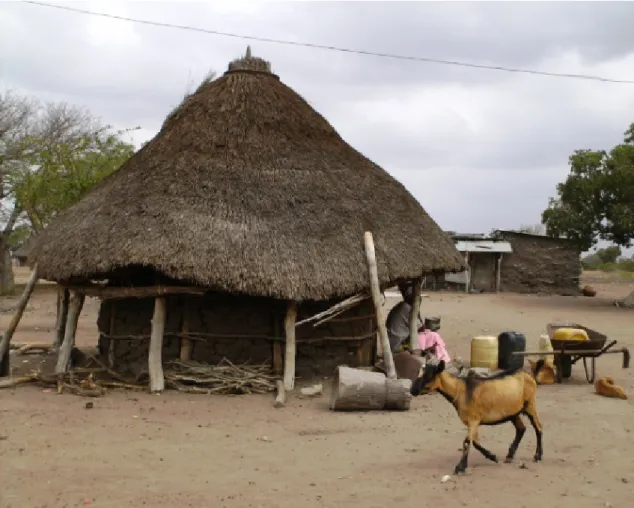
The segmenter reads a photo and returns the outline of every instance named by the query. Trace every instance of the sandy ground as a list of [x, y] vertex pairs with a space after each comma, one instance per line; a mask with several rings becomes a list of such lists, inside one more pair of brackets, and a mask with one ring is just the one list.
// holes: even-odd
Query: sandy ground
[[[94, 409], [85, 409], [86, 398], [48, 393], [33, 385], [0, 391], [0, 508], [102, 506], [257, 508], [426, 506], [531, 507], [540, 502], [555, 507], [630, 507], [634, 493], [634, 402], [598, 397], [584, 380], [583, 367], [575, 364], [572, 378], [563, 385], [539, 387], [538, 404], [545, 430], [543, 463], [532, 463], [536, 437], [530, 427], [519, 449], [515, 464], [493, 464], [472, 450], [469, 474], [441, 484], [441, 476], [452, 473], [466, 431], [452, 408], [439, 394], [415, 398], [410, 411], [343, 414], [327, 411], [328, 396], [311, 400], [292, 399], [284, 410], [273, 409], [271, 396], [196, 396], [168, 392], [161, 395], [113, 393], [95, 401]], [[442, 334], [452, 353], [467, 358], [471, 336], [513, 329], [524, 332], [533, 348], [549, 320], [574, 320], [601, 331], [634, 350], [634, 312], [610, 306], [611, 299], [625, 296], [634, 286], [634, 281], [592, 275], [588, 278], [599, 291], [597, 298], [549, 297], [509, 295], [429, 293], [423, 300], [423, 314], [442, 316]], [[49, 288], [39, 287], [13, 340], [28, 342], [50, 341], [55, 317], [54, 293]], [[511, 424], [480, 430], [482, 444], [503, 457], [515, 433]], [[598, 375], [611, 375], [634, 396], [633, 370], [623, 370], [616, 356], [605, 356], [598, 361]], [[80, 322], [78, 342], [84, 346], [96, 343], [96, 301], [87, 300]], [[16, 298], [0, 300], [0, 325], [6, 329]], [[24, 368], [41, 360], [31, 357]], [[19, 281], [29, 276], [18, 272]]]

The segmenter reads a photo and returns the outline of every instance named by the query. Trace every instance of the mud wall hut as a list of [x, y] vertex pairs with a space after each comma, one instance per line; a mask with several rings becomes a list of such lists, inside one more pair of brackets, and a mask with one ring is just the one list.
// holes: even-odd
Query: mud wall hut
[[71, 295], [62, 351], [73, 339], [69, 329], [81, 308], [82, 294], [103, 299], [98, 319], [100, 352], [118, 369], [150, 369], [151, 385], [160, 391], [162, 384], [151, 380], [162, 376], [161, 362], [177, 357], [212, 363], [224, 357], [235, 362], [269, 362], [279, 372], [284, 369], [301, 376], [331, 374], [336, 364], [369, 365], [374, 361], [376, 317], [369, 299], [322, 325], [300, 324], [303, 319], [351, 296], [370, 292], [363, 240], [365, 230], [374, 235], [379, 281], [383, 288], [435, 271], [463, 270], [463, 261], [452, 242], [402, 184], [349, 145], [321, 115], [271, 71], [270, 63], [248, 54], [230, 63], [223, 76], [204, 84], [167, 117], [159, 133], [116, 171], [42, 231], [31, 257], [41, 278], [57, 282]]
[[501, 286], [503, 291], [522, 293], [544, 293], [570, 295], [579, 295], [579, 284], [581, 273], [580, 250], [576, 243], [571, 240], [511, 231], [499, 230], [494, 235], [509, 242], [512, 247], [512, 254], [503, 256], [501, 267]]

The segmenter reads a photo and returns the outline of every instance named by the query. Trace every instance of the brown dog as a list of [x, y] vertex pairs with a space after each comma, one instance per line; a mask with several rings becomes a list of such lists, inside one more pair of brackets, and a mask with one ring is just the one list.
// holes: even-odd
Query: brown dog
[[532, 375], [538, 385], [549, 384], [554, 384], [556, 381], [556, 374], [555, 369], [551, 364], [545, 363], [543, 359], [541, 359], [536, 362], [535, 361], [529, 360], [530, 367]]
[[607, 397], [624, 399], [625, 401], [628, 397], [623, 388], [615, 384], [613, 378], [610, 376], [606, 376], [599, 379], [595, 382], [595, 390], [597, 394]]

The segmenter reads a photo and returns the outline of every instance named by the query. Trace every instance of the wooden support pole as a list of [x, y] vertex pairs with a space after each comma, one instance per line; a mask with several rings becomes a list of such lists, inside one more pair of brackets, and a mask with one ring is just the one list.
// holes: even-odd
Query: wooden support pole
[[496, 293], [499, 293], [501, 286], [501, 267], [503, 254], [501, 253], [500, 253], [497, 260], [496, 267], [496, 285], [495, 287]]
[[57, 312], [55, 330], [55, 335], [53, 341], [53, 349], [59, 348], [63, 341], [67, 319], [69, 302], [69, 290], [61, 286], [58, 288], [57, 305]]
[[465, 252], [465, 263], [466, 267], [465, 280], [465, 293], [469, 293], [470, 286], [471, 280], [471, 272], [469, 264], [469, 252]]
[[7, 329], [0, 340], [0, 377], [8, 376], [10, 372], [10, 362], [9, 357], [10, 343], [14, 333], [20, 321], [38, 279], [37, 272], [37, 263], [33, 269], [31, 275], [17, 304], [15, 313]]
[[291, 391], [294, 389], [295, 373], [296, 347], [296, 341], [295, 326], [298, 310], [298, 306], [297, 302], [291, 301], [288, 305], [284, 323], [286, 344], [284, 362], [284, 387], [286, 391]]
[[275, 375], [279, 376], [283, 375], [284, 368], [282, 348], [282, 343], [278, 340], [281, 336], [281, 324], [278, 313], [274, 311], [272, 317], [273, 335], [275, 339], [272, 346], [273, 350], [273, 370]]
[[[109, 333], [110, 337], [115, 336], [116, 309], [116, 301], [114, 300], [110, 302], [110, 312]], [[115, 362], [115, 345], [116, 341], [112, 339], [109, 339], [108, 350], [108, 366], [113, 369]]]
[[61, 388], [60, 380], [67, 371], [70, 363], [71, 352], [75, 344], [75, 338], [78, 321], [83, 305], [85, 298], [83, 294], [78, 293], [71, 291], [69, 297], [69, 301], [67, 321], [65, 328], [64, 338], [62, 343], [58, 350], [58, 355], [55, 372], [58, 376], [58, 390], [62, 389]]
[[276, 382], [277, 394], [274, 403], [274, 408], [281, 408], [285, 406], [286, 400], [286, 396], [284, 384], [281, 380], [277, 380]]
[[192, 342], [189, 336], [189, 314], [187, 305], [185, 305], [183, 311], [183, 318], [181, 326], [181, 334], [180, 357], [180, 361], [185, 362], [191, 361], [192, 353]]
[[155, 298], [154, 312], [151, 324], [151, 331], [148, 360], [148, 365], [150, 386], [149, 387], [151, 393], [160, 392], [164, 390], [165, 385], [162, 361], [162, 353], [163, 341], [166, 317], [166, 297], [160, 296]]
[[413, 300], [409, 323], [410, 333], [410, 345], [412, 354], [416, 356], [421, 356], [422, 351], [419, 346], [418, 331], [418, 323], [419, 319], [421, 302], [422, 298], [421, 294], [423, 282], [423, 278], [419, 278], [414, 281], [413, 288]]
[[375, 311], [385, 366], [388, 378], [395, 379], [396, 375], [395, 367], [387, 332], [381, 301], [381, 295], [378, 277], [378, 271], [376, 259], [375, 250], [372, 234], [371, 232], [365, 232], [364, 236], [365, 250], [369, 273], [370, 283], [372, 295]]

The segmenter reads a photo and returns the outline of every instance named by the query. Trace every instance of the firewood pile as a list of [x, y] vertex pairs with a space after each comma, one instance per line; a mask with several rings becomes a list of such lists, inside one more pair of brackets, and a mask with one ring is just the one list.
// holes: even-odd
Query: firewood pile
[[[236, 365], [224, 358], [217, 366], [190, 361], [186, 362], [177, 361], [165, 362], [164, 373], [166, 387], [186, 393], [219, 394], [261, 394], [275, 391], [278, 377], [272, 374], [270, 365]], [[56, 385], [59, 393], [66, 391], [80, 396], [97, 397], [105, 395], [108, 389], [148, 390], [148, 373], [142, 373], [133, 380], [108, 367], [96, 357], [87, 354], [85, 365], [73, 368], [59, 377], [53, 373], [45, 373], [40, 370], [34, 370], [22, 376], [0, 380], [0, 388], [7, 388], [27, 383], [36, 383], [42, 385]]]
[[270, 365], [236, 365], [224, 358], [218, 365], [203, 364], [191, 361], [185, 362], [178, 361], [166, 362], [164, 372], [166, 386], [186, 393], [225, 394], [261, 394], [275, 391], [277, 376], [272, 375]]

